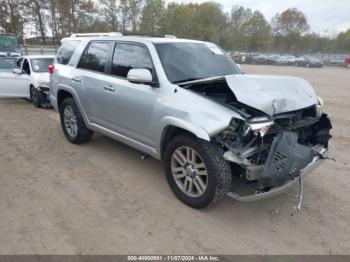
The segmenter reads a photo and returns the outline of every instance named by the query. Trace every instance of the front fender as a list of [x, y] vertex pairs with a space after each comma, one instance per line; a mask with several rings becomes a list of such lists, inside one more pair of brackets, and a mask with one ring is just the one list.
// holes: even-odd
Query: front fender
[[[165, 130], [167, 126], [171, 126], [180, 128], [185, 130], [193, 134], [199, 138], [208, 141], [210, 141], [210, 136], [208, 132], [202, 128], [184, 120], [176, 118], [177, 117], [166, 117], [161, 120], [160, 125], [160, 130], [164, 131]], [[162, 142], [160, 141], [159, 145]]]

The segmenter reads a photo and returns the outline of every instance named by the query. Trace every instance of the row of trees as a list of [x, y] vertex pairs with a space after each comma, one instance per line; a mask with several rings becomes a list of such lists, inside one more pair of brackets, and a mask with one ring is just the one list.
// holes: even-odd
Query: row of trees
[[238, 6], [233, 6], [230, 14], [223, 12], [221, 5], [214, 2], [208, 2], [200, 4], [188, 4], [170, 3], [166, 4], [164, 0], [23, 0], [0, 0], [0, 26], [10, 32], [17, 32], [23, 36], [26, 31], [40, 39], [44, 45], [49, 41], [58, 43], [61, 38], [75, 32], [87, 32], [130, 31], [135, 33], [140, 32], [156, 35], [173, 34], [180, 37], [197, 39], [216, 42], [228, 50], [255, 51], [277, 51], [283, 53], [329, 51], [350, 51], [350, 30], [339, 34], [336, 38], [331, 39], [311, 32], [306, 16], [299, 10], [292, 8], [274, 16], [269, 23], [261, 12]]

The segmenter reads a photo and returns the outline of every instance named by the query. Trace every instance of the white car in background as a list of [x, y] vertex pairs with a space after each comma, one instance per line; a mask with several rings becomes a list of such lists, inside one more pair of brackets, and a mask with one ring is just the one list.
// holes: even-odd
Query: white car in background
[[48, 71], [48, 66], [52, 64], [55, 56], [41, 55], [32, 55], [30, 56], [24, 56], [17, 59], [18, 60], [4, 59], [0, 59], [0, 97], [22, 97], [30, 99], [35, 107], [50, 107], [49, 94], [49, 85], [50, 77]]

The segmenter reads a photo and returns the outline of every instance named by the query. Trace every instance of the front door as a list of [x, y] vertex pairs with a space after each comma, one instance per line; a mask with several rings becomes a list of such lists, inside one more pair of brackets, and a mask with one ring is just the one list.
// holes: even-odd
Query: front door
[[[0, 97], [24, 97], [29, 98], [29, 75], [25, 72], [19, 73], [14, 73], [12, 69], [18, 68], [14, 61], [6, 60], [0, 58]], [[20, 60], [20, 66], [22, 66], [22, 60]]]
[[155, 143], [151, 138], [154, 128], [152, 125], [152, 119], [154, 112], [154, 106], [159, 92], [159, 88], [154, 88], [149, 85], [139, 84], [134, 84], [129, 82], [126, 77], [130, 69], [137, 68], [142, 68], [150, 70], [153, 75], [155, 75], [154, 69], [151, 57], [148, 50], [145, 45], [130, 43], [123, 43], [121, 42], [116, 44], [113, 54], [110, 73], [105, 79], [107, 85], [104, 91], [105, 111], [105, 117], [110, 121], [109, 125], [117, 132], [153, 148]]

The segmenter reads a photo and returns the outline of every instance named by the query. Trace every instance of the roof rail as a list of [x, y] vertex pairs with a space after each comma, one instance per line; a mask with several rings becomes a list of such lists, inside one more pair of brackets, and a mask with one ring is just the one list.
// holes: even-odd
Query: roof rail
[[177, 38], [176, 36], [172, 35], [153, 35], [145, 33], [141, 33], [123, 32], [124, 33], [118, 32], [107, 32], [103, 33], [75, 33], [70, 36], [70, 37], [74, 38], [75, 37], [109, 37], [107, 36], [114, 37], [131, 36], [150, 37], [156, 37], [173, 38]]
[[113, 37], [119, 37], [123, 36], [123, 34], [119, 32], [106, 32], [104, 33], [75, 33], [70, 36], [71, 37], [104, 37], [108, 36]]
[[178, 38], [174, 35], [167, 34], [165, 35], [160, 35], [145, 33], [140, 32], [136, 33], [132, 32], [122, 32], [123, 36], [130, 36], [147, 37], [156, 37], [173, 38]]
[[17, 36], [17, 34], [9, 33], [4, 32], [6, 31], [0, 31], [0, 35], [4, 35], [13, 36]]
[[164, 35], [164, 38], [178, 38], [174, 35]]

